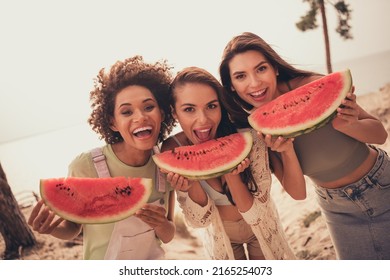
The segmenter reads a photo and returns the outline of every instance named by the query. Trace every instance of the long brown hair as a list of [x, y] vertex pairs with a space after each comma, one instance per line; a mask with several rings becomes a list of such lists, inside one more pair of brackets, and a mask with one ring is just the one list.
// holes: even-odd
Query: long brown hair
[[231, 119], [237, 127], [250, 127], [247, 118], [251, 109], [254, 107], [240, 98], [237, 93], [232, 91], [232, 83], [230, 75], [229, 62], [238, 54], [252, 50], [260, 52], [278, 73], [277, 80], [278, 83], [287, 82], [294, 78], [311, 76], [317, 73], [298, 69], [287, 62], [267, 43], [263, 39], [257, 35], [249, 32], [245, 32], [232, 38], [227, 44], [223, 52], [222, 59], [219, 67], [219, 71], [222, 84], [225, 89], [226, 94], [220, 99], [228, 111]]
[[[220, 102], [221, 114], [221, 120], [218, 126], [217, 131], [217, 137], [221, 137], [229, 135], [237, 132], [237, 130], [233, 123], [230, 120], [227, 111], [221, 102], [222, 96], [226, 95], [225, 91], [223, 87], [220, 83], [214, 76], [204, 69], [197, 67], [189, 67], [185, 68], [177, 74], [172, 83], [170, 89], [170, 96], [169, 98], [172, 109], [175, 107], [176, 99], [176, 90], [181, 87], [189, 83], [198, 84], [202, 84], [207, 85], [214, 89]], [[257, 185], [253, 177], [252, 172], [250, 167], [249, 167], [239, 174], [243, 182], [248, 188], [249, 192], [256, 192], [258, 189]], [[232, 204], [235, 205], [230, 192], [226, 183], [223, 186], [223, 190]]]

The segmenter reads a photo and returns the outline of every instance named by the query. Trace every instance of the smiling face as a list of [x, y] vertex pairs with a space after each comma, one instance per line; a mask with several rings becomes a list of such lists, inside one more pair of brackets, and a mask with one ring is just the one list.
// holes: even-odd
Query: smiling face
[[115, 99], [114, 116], [112, 122], [111, 129], [120, 133], [123, 138], [125, 143], [138, 150], [151, 150], [157, 141], [163, 117], [157, 102], [151, 91], [144, 87], [135, 85], [131, 85], [123, 89], [117, 94]]
[[187, 83], [180, 86], [175, 89], [175, 103], [173, 115], [178, 120], [183, 131], [189, 140], [194, 144], [201, 143], [215, 138], [218, 126], [221, 120], [221, 109], [217, 94], [211, 86], [199, 83]]
[[232, 90], [237, 92], [239, 97], [256, 108], [261, 106], [276, 98], [279, 94], [277, 88], [277, 80], [276, 78], [277, 74], [275, 70], [262, 53], [252, 50], [237, 54], [229, 61], [229, 68], [232, 85]]

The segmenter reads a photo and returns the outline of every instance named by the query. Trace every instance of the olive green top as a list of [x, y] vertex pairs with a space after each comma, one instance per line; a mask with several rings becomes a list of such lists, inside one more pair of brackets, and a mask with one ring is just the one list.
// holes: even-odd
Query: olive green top
[[324, 182], [330, 182], [346, 176], [362, 164], [369, 154], [369, 146], [334, 129], [330, 122], [323, 127], [306, 134], [296, 137], [294, 143], [295, 150], [304, 174], [309, 177]]
[[[83, 235], [84, 259], [103, 259], [110, 239], [113, 228], [115, 223], [108, 223], [106, 224], [91, 224], [83, 225]], [[156, 166], [151, 156], [147, 163], [143, 166], [137, 167], [129, 166], [118, 159], [112, 149], [111, 145], [105, 145], [102, 149], [104, 155], [105, 155], [108, 168], [112, 177], [117, 177], [121, 176], [128, 177], [134, 177], [149, 178], [153, 179], [153, 187], [155, 185]], [[69, 171], [68, 176], [77, 177], [84, 177], [99, 178], [93, 162], [92, 157], [90, 152], [86, 152], [81, 154], [74, 159], [69, 166]], [[170, 187], [166, 181], [167, 191], [164, 193], [158, 192], [154, 187], [148, 202], [149, 203], [153, 202], [159, 199], [164, 199], [165, 208], [168, 212], [168, 199]]]

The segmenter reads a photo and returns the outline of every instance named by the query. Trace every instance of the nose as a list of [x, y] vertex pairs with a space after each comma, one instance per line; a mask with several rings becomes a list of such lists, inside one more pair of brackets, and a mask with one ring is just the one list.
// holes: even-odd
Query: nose
[[250, 75], [250, 86], [252, 87], [256, 87], [260, 84], [261, 84], [262, 81], [260, 80], [262, 79], [255, 75]]
[[202, 110], [199, 110], [198, 113], [197, 118], [200, 124], [203, 124], [207, 122], [208, 117], [206, 112]]
[[144, 112], [140, 110], [135, 110], [133, 114], [133, 120], [137, 122], [142, 122], [146, 120], [146, 116]]

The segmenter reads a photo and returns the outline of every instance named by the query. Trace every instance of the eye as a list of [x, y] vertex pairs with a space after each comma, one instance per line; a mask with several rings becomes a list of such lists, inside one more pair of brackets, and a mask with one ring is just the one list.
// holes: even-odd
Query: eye
[[220, 104], [213, 103], [208, 105], [208, 109], [215, 109], [219, 107], [218, 105]]
[[241, 80], [245, 78], [245, 75], [243, 74], [237, 74], [239, 75], [235, 75], [234, 78], [237, 80]]
[[147, 105], [146, 107], [145, 105], [145, 110], [146, 112], [150, 112], [154, 110], [153, 109], [157, 106], [153, 105]]
[[126, 115], [127, 116], [132, 115], [133, 112], [131, 110], [127, 109], [120, 111], [121, 116], [122, 115]]
[[184, 110], [182, 111], [187, 112], [194, 112], [195, 109], [192, 107], [186, 107], [182, 109]]
[[269, 68], [265, 65], [262, 65], [258, 67], [257, 70], [258, 72], [262, 72], [268, 69]]

